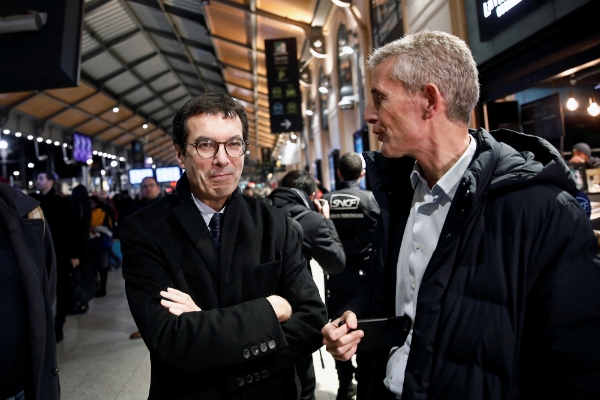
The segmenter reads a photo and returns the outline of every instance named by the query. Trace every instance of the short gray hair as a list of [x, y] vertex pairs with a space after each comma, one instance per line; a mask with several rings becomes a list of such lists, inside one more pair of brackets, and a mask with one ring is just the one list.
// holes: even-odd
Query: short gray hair
[[424, 30], [413, 34], [409, 34], [376, 50], [369, 58], [366, 66], [373, 71], [381, 63], [391, 58], [396, 58], [393, 73], [392, 79], [402, 82], [407, 92], [412, 93], [423, 90], [426, 84], [433, 83], [438, 87], [447, 104], [447, 117], [452, 120], [469, 123], [471, 113], [479, 100], [479, 93], [478, 70], [468, 45], [458, 37], [441, 31], [430, 31]]

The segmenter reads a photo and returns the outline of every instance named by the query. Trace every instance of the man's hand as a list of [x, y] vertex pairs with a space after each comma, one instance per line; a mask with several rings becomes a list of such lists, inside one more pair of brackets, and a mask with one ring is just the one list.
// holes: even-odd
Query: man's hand
[[330, 217], [330, 209], [329, 204], [327, 200], [321, 199], [314, 199], [313, 202], [315, 205], [317, 212], [322, 215], [325, 219], [329, 219]]
[[284, 298], [277, 295], [272, 295], [266, 298], [270, 303], [274, 310], [280, 323], [287, 321], [291, 317], [292, 313], [292, 308], [288, 301]]
[[[364, 335], [363, 330], [355, 330], [357, 327], [357, 319], [355, 314], [350, 311], [346, 311], [341, 317], [325, 325], [321, 331], [324, 337], [323, 342], [328, 352], [336, 359], [342, 361], [348, 361], [356, 353], [358, 344]], [[345, 321], [345, 323], [338, 327], [340, 321]], [[348, 331], [353, 330], [352, 332]]]
[[167, 291], [161, 291], [160, 295], [169, 300], [161, 300], [161, 305], [169, 310], [169, 312], [173, 314], [178, 316], [186, 312], [196, 312], [202, 310], [197, 306], [189, 295], [176, 289], [172, 288], [167, 288]]
[[79, 258], [74, 258], [70, 259], [70, 261], [71, 264], [73, 269], [77, 268], [80, 264], [80, 262]]
[[585, 159], [578, 155], [574, 156], [569, 160], [569, 163], [582, 164], [583, 164], [587, 161]]

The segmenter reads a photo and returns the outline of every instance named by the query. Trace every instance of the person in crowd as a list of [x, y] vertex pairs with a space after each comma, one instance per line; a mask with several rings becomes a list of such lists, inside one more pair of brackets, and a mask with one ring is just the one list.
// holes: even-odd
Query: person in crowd
[[249, 186], [246, 186], [243, 190], [243, 194], [250, 197], [255, 197], [255, 193], [253, 188]]
[[321, 347], [320, 327], [326, 322], [326, 310], [302, 256], [298, 237], [284, 213], [259, 200], [242, 195], [238, 186], [243, 167], [248, 134], [248, 120], [242, 105], [227, 94], [208, 93], [187, 102], [174, 118], [172, 135], [179, 166], [186, 171], [177, 184], [175, 194], [168, 195], [125, 219], [121, 231], [124, 276], [128, 301], [133, 317], [150, 352], [152, 367], [149, 399], [296, 399], [298, 392], [294, 365]]
[[128, 210], [131, 208], [135, 201], [131, 198], [128, 190], [122, 190], [116, 199], [113, 199], [117, 210], [119, 225], [127, 214]]
[[365, 154], [370, 182], [381, 211], [372, 252], [371, 277], [344, 308], [347, 312], [322, 328], [327, 349], [338, 360], [348, 360], [357, 351], [366, 332], [357, 328], [357, 318], [401, 316], [412, 324], [403, 346], [381, 350], [380, 361], [375, 363], [377, 378], [372, 399], [553, 399], [600, 398], [600, 262], [596, 254], [597, 243], [589, 220], [574, 197], [578, 193], [573, 178], [557, 150], [543, 139], [511, 131], [468, 130], [470, 116], [479, 98], [478, 70], [468, 47], [461, 39], [443, 32], [419, 31], [381, 47], [371, 55], [367, 64], [372, 71], [371, 98], [364, 115], [382, 144], [381, 151]]
[[69, 202], [66, 198], [58, 195], [54, 187], [57, 178], [54, 173], [47, 171], [42, 171], [37, 174], [35, 185], [39, 193], [32, 194], [33, 198], [39, 201], [51, 231], [56, 258], [57, 272], [57, 298], [55, 322], [55, 332], [56, 342], [63, 341], [63, 327], [70, 307], [69, 292], [69, 277], [70, 271], [79, 265], [78, 251], [76, 237], [76, 228]]
[[70, 198], [71, 208], [75, 223], [76, 231], [74, 237], [80, 263], [78, 267], [79, 277], [76, 284], [82, 287], [70, 289], [77, 289], [77, 293], [71, 293], [71, 312], [76, 313], [80, 313], [85, 312], [88, 308], [88, 302], [94, 295], [96, 291], [96, 279], [93, 279], [93, 285], [89, 283], [94, 275], [92, 263], [90, 237], [91, 211], [90, 198], [87, 190], [85, 186], [80, 184], [73, 188]]
[[150, 176], [144, 178], [141, 183], [140, 188], [140, 192], [141, 196], [140, 199], [134, 201], [133, 205], [129, 208], [126, 214], [122, 219], [140, 210], [157, 201], [161, 198], [161, 189], [159, 184], [155, 178]]
[[[304, 170], [295, 170], [287, 173], [282, 180], [281, 187], [277, 188], [270, 194], [269, 198], [272, 205], [283, 210], [291, 218], [297, 220], [301, 227], [303, 236], [302, 253], [308, 265], [313, 257], [327, 274], [340, 274], [344, 268], [346, 257], [336, 229], [329, 216], [329, 204], [325, 201], [319, 201], [316, 197], [317, 188], [315, 180], [309, 172]], [[312, 356], [298, 363], [296, 367], [298, 376], [302, 387], [301, 400], [310, 400], [315, 398], [316, 381]]]
[[91, 216], [90, 229], [92, 264], [98, 280], [98, 288], [95, 297], [103, 297], [107, 294], [106, 290], [109, 267], [109, 257], [112, 246], [112, 234], [113, 222], [109, 214], [105, 209], [105, 205], [98, 196], [94, 195], [90, 197]]
[[[372, 192], [360, 189], [359, 182], [365, 174], [363, 167], [363, 160], [358, 153], [345, 153], [339, 160], [339, 166], [337, 173], [340, 181], [336, 190], [325, 195], [324, 199], [330, 203], [330, 217], [338, 232], [346, 255], [345, 269], [341, 274], [328, 276], [327, 284], [328, 300], [327, 305], [330, 318], [336, 318], [340, 310], [357, 291], [360, 283], [361, 277], [367, 274], [374, 232], [379, 214], [379, 208]], [[335, 361], [339, 384], [336, 400], [350, 400], [356, 396], [356, 386], [352, 382], [355, 372], [352, 362]], [[369, 373], [369, 371], [362, 371], [357, 375], [357, 379]], [[359, 369], [361, 355], [359, 354], [356, 360]]]
[[49, 226], [37, 201], [4, 183], [0, 183], [0, 303], [0, 352], [2, 361], [0, 365], [0, 399], [10, 399], [59, 400], [60, 392], [53, 317], [53, 305], [56, 298], [56, 283], [57, 273], [51, 232]]
[[573, 146], [572, 151], [572, 156], [568, 163], [578, 166], [582, 166], [587, 169], [588, 168], [600, 168], [600, 158], [591, 156], [591, 149], [588, 144], [583, 142], [579, 142]]

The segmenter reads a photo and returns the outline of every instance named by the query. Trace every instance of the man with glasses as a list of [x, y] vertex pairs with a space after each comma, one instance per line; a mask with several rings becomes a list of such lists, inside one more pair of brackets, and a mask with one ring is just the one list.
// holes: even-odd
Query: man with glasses
[[301, 253], [301, 245], [295, 232], [283, 213], [261, 201], [242, 195], [238, 187], [247, 146], [248, 122], [243, 106], [227, 95], [210, 93], [188, 101], [174, 118], [172, 135], [179, 166], [187, 171], [178, 182], [175, 194], [167, 196], [126, 219], [122, 225], [121, 235], [127, 296], [132, 314], [151, 355], [152, 375], [149, 399], [296, 399], [298, 395], [294, 365], [321, 346], [320, 328], [326, 321], [326, 311]]

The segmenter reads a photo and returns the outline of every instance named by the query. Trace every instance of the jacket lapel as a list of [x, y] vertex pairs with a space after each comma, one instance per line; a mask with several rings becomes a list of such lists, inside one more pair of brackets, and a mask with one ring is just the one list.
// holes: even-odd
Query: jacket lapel
[[235, 246], [238, 229], [242, 212], [245, 208], [245, 204], [239, 188], [233, 194], [225, 210], [222, 222], [221, 231], [220, 262], [220, 287], [221, 299], [222, 304], [227, 304], [226, 299], [223, 298], [227, 292], [226, 289], [231, 282], [230, 275], [235, 254]]
[[172, 211], [181, 224], [203, 259], [217, 282], [219, 281], [219, 264], [217, 252], [208, 229], [199, 211], [191, 201], [182, 201], [180, 207], [175, 207]]

